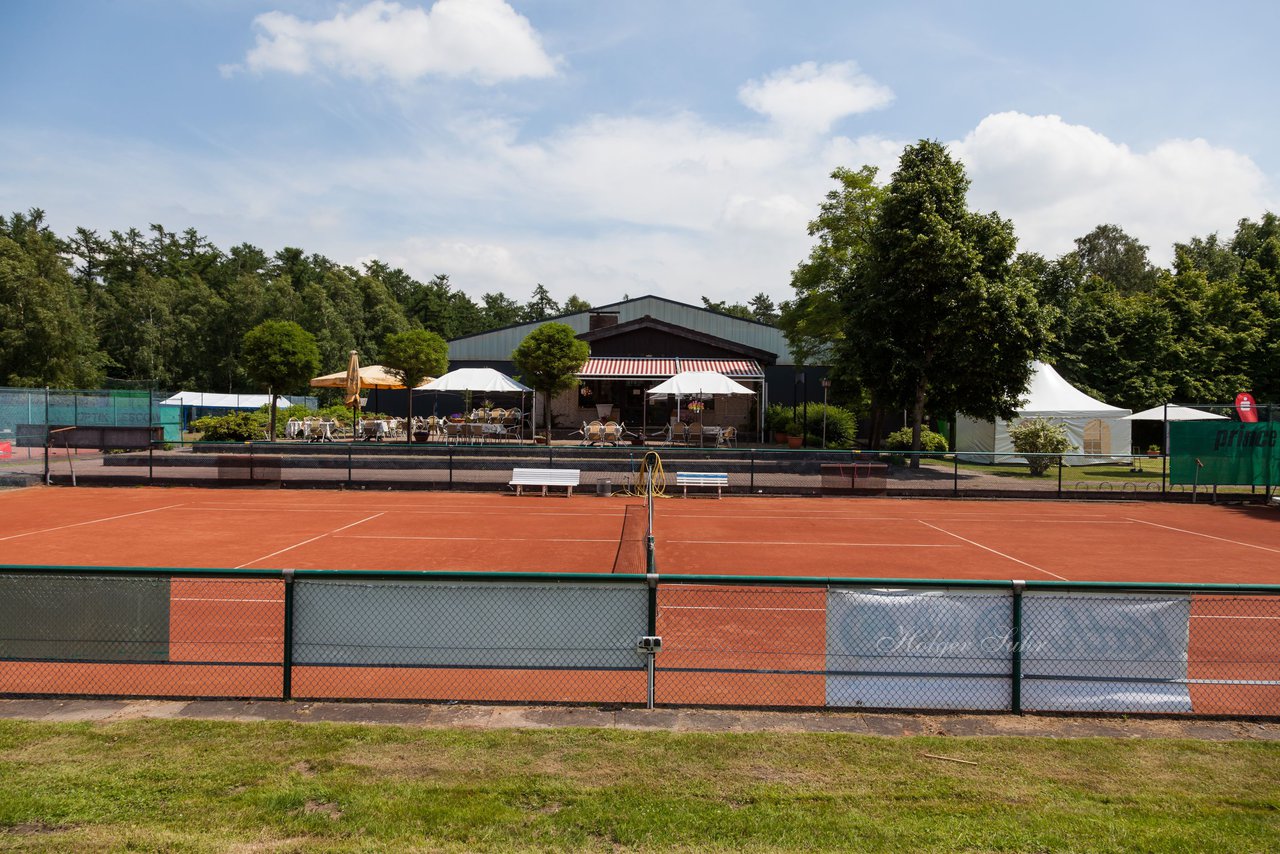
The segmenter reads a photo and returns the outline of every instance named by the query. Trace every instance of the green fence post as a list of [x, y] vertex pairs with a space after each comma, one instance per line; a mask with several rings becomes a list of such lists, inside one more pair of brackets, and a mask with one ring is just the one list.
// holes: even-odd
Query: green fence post
[[754, 493], [754, 483], [756, 452], [753, 450], [750, 455], [749, 493]]
[[1013, 580], [1012, 585], [1012, 624], [1010, 633], [1011, 645], [1011, 712], [1022, 715], [1022, 600], [1026, 582], [1021, 580]]
[[282, 699], [287, 701], [292, 699], [292, 668], [293, 646], [293, 613], [294, 591], [293, 587], [294, 569], [283, 569], [282, 574], [284, 585], [284, 598], [282, 668]]
[[1064, 456], [1058, 456], [1058, 471], [1057, 492], [1056, 497], [1060, 499], [1062, 495], [1062, 480], [1064, 460]]
[[953, 453], [953, 495], [958, 497], [959, 493], [958, 466], [958, 454]]

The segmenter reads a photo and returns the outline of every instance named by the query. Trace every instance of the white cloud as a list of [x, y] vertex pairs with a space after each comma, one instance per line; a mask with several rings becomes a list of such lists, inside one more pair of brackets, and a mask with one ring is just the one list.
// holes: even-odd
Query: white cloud
[[[523, 300], [540, 281], [560, 300], [573, 292], [598, 303], [649, 292], [696, 304], [700, 296], [741, 301], [762, 290], [778, 300], [789, 296], [790, 272], [813, 245], [805, 227], [833, 184], [828, 175], [835, 166], [877, 165], [886, 181], [896, 164], [904, 142], [879, 136], [798, 135], [773, 123], [740, 126], [715, 123], [691, 112], [658, 115], [596, 115], [537, 135], [500, 116], [471, 116], [408, 128], [400, 145], [357, 156], [327, 152], [316, 139], [266, 138], [209, 145], [201, 155], [153, 143], [73, 134], [10, 132], [0, 136], [0, 165], [0, 184], [0, 209], [44, 207], [59, 234], [80, 225], [105, 231], [158, 222], [172, 229], [193, 227], [224, 248], [248, 241], [271, 253], [290, 244], [349, 264], [375, 255], [423, 280], [442, 272], [473, 297], [495, 290]], [[970, 203], [1013, 219], [1023, 247], [1056, 256], [1099, 223], [1115, 222], [1151, 247], [1154, 261], [1167, 263], [1172, 242], [1220, 229], [1229, 235], [1237, 219], [1277, 208], [1275, 192], [1247, 156], [1198, 140], [1170, 140], [1144, 153], [1053, 116], [1008, 113], [989, 116], [952, 147], [973, 180]]]
[[970, 203], [982, 209], [995, 209], [1015, 222], [1022, 247], [1055, 256], [1073, 248], [1073, 241], [1102, 223], [1115, 223], [1150, 247], [1153, 262], [1165, 264], [1171, 260], [1173, 243], [1217, 231], [1230, 235], [1240, 217], [1256, 217], [1276, 201], [1262, 170], [1247, 156], [1202, 140], [1169, 139], [1147, 152], [1137, 152], [1087, 127], [1069, 124], [1057, 116], [1032, 116], [1009, 111], [988, 116], [951, 148], [964, 162], [972, 183]]
[[821, 65], [807, 62], [777, 71], [761, 80], [750, 81], [741, 87], [738, 94], [741, 103], [782, 125], [803, 132], [821, 133], [827, 131], [834, 122], [844, 117], [886, 107], [895, 98], [891, 89], [862, 73], [854, 61]]
[[[555, 75], [557, 62], [548, 56], [530, 22], [501, 0], [438, 0], [429, 10], [376, 0], [350, 13], [340, 12], [330, 19], [311, 22], [277, 10], [259, 15], [254, 22], [259, 31], [255, 46], [246, 54], [244, 66], [255, 72], [279, 71], [298, 75], [322, 71], [365, 80], [388, 78], [405, 83], [430, 75], [472, 78], [484, 84], [525, 77], [546, 77]], [[233, 66], [223, 66], [224, 74], [237, 69]]]

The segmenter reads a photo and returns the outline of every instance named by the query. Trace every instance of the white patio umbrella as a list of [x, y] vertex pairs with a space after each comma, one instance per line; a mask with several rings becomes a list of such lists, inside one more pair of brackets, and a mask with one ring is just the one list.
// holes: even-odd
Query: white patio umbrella
[[1180, 405], [1157, 406], [1150, 409], [1124, 416], [1121, 420], [1181, 421], [1198, 420], [1229, 420], [1224, 416]]
[[462, 368], [451, 371], [428, 383], [417, 387], [417, 390], [448, 392], [466, 391], [492, 393], [525, 393], [533, 390], [493, 368]]
[[707, 397], [741, 395], [755, 395], [754, 391], [723, 374], [713, 371], [682, 371], [654, 387], [647, 390], [646, 394], [652, 396], [675, 395], [677, 399], [676, 417], [679, 418], [681, 397]]

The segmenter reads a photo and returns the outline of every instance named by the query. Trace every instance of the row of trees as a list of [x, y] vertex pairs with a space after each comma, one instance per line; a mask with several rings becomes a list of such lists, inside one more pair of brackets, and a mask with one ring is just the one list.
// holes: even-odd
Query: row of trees
[[441, 274], [424, 283], [377, 260], [356, 268], [292, 247], [270, 255], [247, 243], [223, 252], [193, 230], [176, 233], [154, 224], [146, 234], [134, 229], [103, 236], [82, 228], [65, 240], [51, 231], [41, 210], [0, 218], [0, 385], [93, 388], [109, 379], [162, 389], [246, 390], [253, 386], [243, 354], [244, 334], [266, 320], [290, 320], [313, 336], [322, 367], [332, 371], [346, 365], [348, 351], [356, 349], [365, 363], [386, 362], [384, 347], [390, 336], [420, 328], [446, 339], [591, 308], [587, 301], [574, 295], [558, 303], [540, 283], [526, 303], [492, 292], [475, 301]]
[[836, 189], [829, 192], [809, 230], [817, 243], [792, 275], [793, 298], [782, 304], [780, 323], [800, 364], [830, 364], [837, 398], [872, 414], [872, 443], [878, 448], [884, 411], [909, 411], [916, 451], [927, 413], [949, 419], [956, 411], [983, 419], [1011, 417], [1027, 384], [1032, 358], [1043, 358], [1079, 387], [1109, 402], [1137, 409], [1167, 401], [1222, 402], [1247, 389], [1263, 400], [1280, 397], [1280, 219], [1269, 212], [1259, 221], [1242, 220], [1228, 243], [1211, 234], [1176, 245], [1172, 270], [1150, 264], [1146, 248], [1115, 225], [1102, 225], [1075, 241], [1076, 249], [1052, 260], [1033, 253], [1018, 254], [1012, 222], [968, 209], [966, 174], [941, 143], [926, 140], [907, 148], [888, 184], [879, 185], [874, 167], [835, 170]]

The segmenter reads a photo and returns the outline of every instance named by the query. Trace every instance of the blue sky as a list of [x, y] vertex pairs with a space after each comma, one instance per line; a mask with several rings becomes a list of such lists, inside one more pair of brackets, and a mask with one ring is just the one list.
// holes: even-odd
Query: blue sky
[[573, 292], [597, 304], [649, 292], [686, 301], [789, 296], [789, 273], [812, 244], [805, 231], [838, 166], [877, 165], [886, 179], [904, 145], [924, 137], [945, 141], [969, 169], [972, 206], [1013, 218], [1023, 248], [1056, 256], [1099, 222], [1115, 222], [1150, 246], [1155, 261], [1168, 262], [1173, 241], [1232, 229], [1238, 219], [1280, 209], [1279, 111], [1274, 108], [1280, 56], [1273, 45], [1280, 3], [795, 2], [492, 0], [305, 2], [286, 0], [5, 0], [0, 41], [0, 212], [44, 208], [56, 229], [194, 228], [224, 248], [247, 241], [271, 252], [294, 245], [352, 265], [376, 256], [424, 279], [441, 272], [474, 297], [497, 289], [523, 301], [539, 281], [561, 300]]

